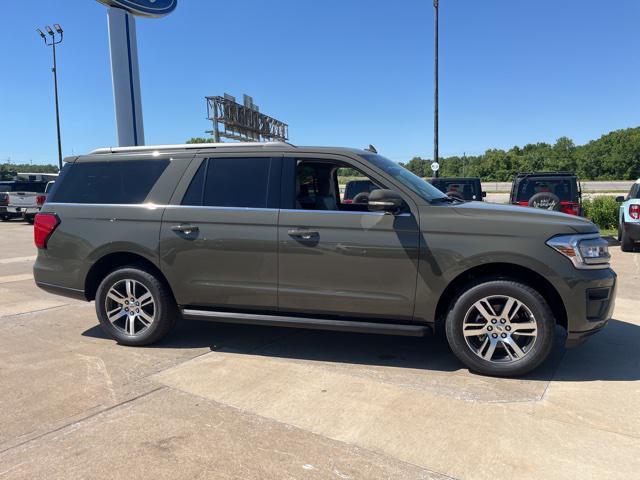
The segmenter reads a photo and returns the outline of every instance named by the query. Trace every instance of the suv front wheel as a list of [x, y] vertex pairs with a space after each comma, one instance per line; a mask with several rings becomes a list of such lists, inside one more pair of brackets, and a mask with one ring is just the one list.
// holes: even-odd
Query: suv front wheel
[[106, 333], [120, 344], [132, 346], [141, 346], [155, 343], [167, 334], [175, 324], [178, 314], [178, 310], [172, 295], [164, 283], [148, 272], [134, 267], [125, 267], [112, 272], [101, 282], [96, 293], [96, 310], [101, 326]]
[[555, 324], [554, 316], [544, 299], [537, 291], [526, 285], [518, 282], [505, 280], [496, 280], [477, 283], [460, 295], [454, 302], [446, 320], [446, 332], [448, 341], [455, 355], [470, 369], [479, 373], [495, 376], [515, 376], [525, 374], [537, 367], [550, 353], [553, 343]]

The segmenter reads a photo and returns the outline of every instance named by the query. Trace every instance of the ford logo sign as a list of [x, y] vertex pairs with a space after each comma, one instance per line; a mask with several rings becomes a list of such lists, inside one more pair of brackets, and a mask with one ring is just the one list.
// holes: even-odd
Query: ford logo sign
[[121, 8], [135, 15], [150, 17], [161, 17], [170, 13], [177, 7], [177, 0], [98, 0], [99, 2], [111, 7]]

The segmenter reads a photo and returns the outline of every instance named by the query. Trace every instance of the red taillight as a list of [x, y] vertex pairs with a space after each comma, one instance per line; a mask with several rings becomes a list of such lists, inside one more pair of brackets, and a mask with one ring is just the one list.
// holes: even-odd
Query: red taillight
[[8, 194], [4, 194], [0, 193], [0, 206], [8, 206], [9, 201], [9, 197]]
[[36, 198], [37, 205], [41, 207], [45, 202], [46, 200], [46, 195], [38, 195]]
[[633, 204], [629, 206], [629, 216], [633, 219], [637, 220], [640, 219], [640, 205], [636, 204]]
[[57, 216], [53, 214], [40, 213], [35, 216], [34, 229], [34, 239], [36, 247], [42, 249], [46, 249], [48, 240], [60, 222]]

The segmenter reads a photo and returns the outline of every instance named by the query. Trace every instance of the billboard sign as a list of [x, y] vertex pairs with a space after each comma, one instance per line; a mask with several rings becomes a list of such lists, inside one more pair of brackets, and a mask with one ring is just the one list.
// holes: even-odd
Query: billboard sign
[[98, 0], [99, 2], [111, 7], [121, 8], [135, 15], [147, 17], [162, 17], [172, 12], [177, 7], [177, 0]]

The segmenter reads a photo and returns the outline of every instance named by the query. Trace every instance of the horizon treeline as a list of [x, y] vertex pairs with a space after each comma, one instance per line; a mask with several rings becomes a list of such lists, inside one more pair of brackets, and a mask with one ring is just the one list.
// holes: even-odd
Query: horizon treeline
[[[582, 180], [635, 180], [640, 177], [640, 127], [635, 127], [613, 131], [583, 145], [577, 147], [569, 137], [561, 137], [553, 145], [541, 142], [520, 147], [516, 146], [508, 150], [490, 149], [483, 154], [474, 156], [453, 156], [441, 158], [439, 176], [444, 177], [478, 177], [486, 181], [511, 181], [516, 172], [551, 171], [567, 171], [576, 172]], [[430, 165], [432, 160], [415, 157], [406, 163], [400, 164], [421, 177], [433, 177]]]

